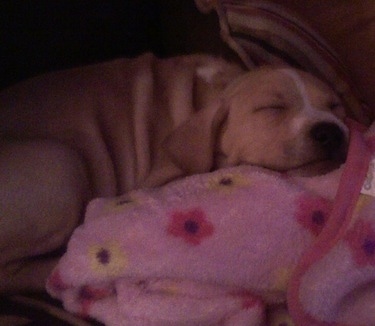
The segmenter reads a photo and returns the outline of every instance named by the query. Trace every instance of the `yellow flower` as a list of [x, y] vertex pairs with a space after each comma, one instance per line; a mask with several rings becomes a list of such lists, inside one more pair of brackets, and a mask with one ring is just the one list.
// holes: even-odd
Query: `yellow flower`
[[251, 182], [248, 178], [243, 175], [239, 173], [225, 173], [227, 174], [218, 175], [214, 175], [216, 176], [210, 178], [207, 182], [207, 188], [212, 189], [216, 189], [221, 190], [225, 192], [230, 191], [239, 187], [244, 187], [248, 186], [252, 183]]
[[128, 260], [126, 254], [120, 247], [117, 243], [113, 242], [110, 242], [102, 244], [96, 244], [89, 247], [88, 252], [89, 257], [92, 270], [101, 275], [106, 276], [117, 276], [121, 274], [127, 266]]
[[109, 199], [108, 198], [102, 208], [102, 212], [101, 210], [102, 215], [119, 213], [126, 211], [126, 209], [134, 205], [139, 204], [139, 200], [135, 195], [131, 193], [127, 193], [127, 194]]
[[374, 199], [372, 196], [364, 194], [360, 194], [358, 198], [357, 202], [354, 208], [352, 215], [351, 225], [353, 225], [357, 218], [358, 218], [359, 214], [361, 211], [363, 209], [373, 201]]
[[275, 271], [275, 277], [274, 290], [282, 292], [285, 292], [287, 288], [289, 281], [291, 277], [291, 271], [289, 268], [285, 267], [286, 268], [280, 268], [280, 269]]

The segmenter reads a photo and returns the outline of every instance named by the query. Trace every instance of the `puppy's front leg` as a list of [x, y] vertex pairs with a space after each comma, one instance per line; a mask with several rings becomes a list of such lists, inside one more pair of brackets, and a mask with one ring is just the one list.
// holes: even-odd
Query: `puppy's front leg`
[[48, 272], [53, 266], [53, 261], [38, 260], [36, 257], [52, 251], [64, 245], [73, 230], [79, 222], [82, 215], [82, 211], [90, 195], [89, 179], [82, 158], [73, 150], [61, 144], [50, 141], [37, 141], [15, 142], [6, 141], [0, 144], [0, 276], [0, 292], [27, 290], [34, 290], [43, 285]]

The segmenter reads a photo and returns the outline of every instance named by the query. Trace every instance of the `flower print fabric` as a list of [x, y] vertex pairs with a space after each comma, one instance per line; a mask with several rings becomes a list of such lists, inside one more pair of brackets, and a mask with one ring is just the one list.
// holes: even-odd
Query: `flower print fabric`
[[171, 219], [170, 223], [168, 227], [168, 233], [176, 237], [181, 237], [185, 241], [190, 244], [195, 245], [199, 245], [204, 238], [212, 236], [214, 232], [214, 227], [212, 223], [207, 219], [203, 210], [199, 208], [186, 211], [178, 211], [171, 214]]

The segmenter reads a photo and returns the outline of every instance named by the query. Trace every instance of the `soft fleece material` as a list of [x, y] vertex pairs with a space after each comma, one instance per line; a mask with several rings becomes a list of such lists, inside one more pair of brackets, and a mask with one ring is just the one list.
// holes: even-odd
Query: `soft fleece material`
[[[67, 251], [48, 280], [47, 289], [52, 296], [61, 300], [66, 309], [83, 316], [90, 316], [109, 325], [262, 325], [267, 324], [265, 308], [280, 303], [287, 303], [290, 315], [282, 321], [284, 325], [343, 325], [362, 326], [375, 325], [375, 201], [371, 195], [373, 163], [370, 164], [375, 142], [370, 135], [364, 136], [358, 129], [352, 127], [349, 157], [343, 169], [317, 178], [297, 178], [251, 166], [235, 167], [186, 178], [155, 189], [134, 191], [117, 198], [95, 199], [88, 206], [84, 224], [76, 229], [68, 245]], [[340, 182], [334, 201], [332, 195]]]

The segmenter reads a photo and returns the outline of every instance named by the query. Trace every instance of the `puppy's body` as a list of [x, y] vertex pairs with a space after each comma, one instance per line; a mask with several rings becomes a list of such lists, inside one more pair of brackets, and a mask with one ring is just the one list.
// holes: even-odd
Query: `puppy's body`
[[[208, 110], [213, 106], [217, 106], [218, 96], [227, 82], [241, 72], [240, 68], [206, 56], [192, 56], [160, 60], [148, 54], [135, 59], [122, 59], [107, 63], [59, 72], [35, 78], [4, 91], [0, 96], [0, 110], [1, 114], [0, 129], [3, 136], [13, 140], [36, 139], [55, 140], [77, 150], [87, 164], [95, 196], [111, 196], [140, 186], [149, 173], [155, 160], [155, 154], [162, 140], [195, 111]], [[217, 82], [209, 83], [199, 76], [201, 67], [212, 67], [218, 75]]]
[[343, 111], [338, 98], [331, 89], [310, 75], [290, 69], [263, 68], [255, 72], [244, 73], [239, 67], [211, 57], [198, 55], [160, 60], [148, 54], [135, 59], [123, 59], [112, 62], [45, 75], [9, 88], [0, 94], [0, 129], [2, 137], [0, 156], [0, 181], [3, 187], [0, 202], [2, 212], [0, 233], [1, 269], [0, 291], [43, 287], [45, 278], [54, 264], [53, 260], [29, 259], [57, 248], [64, 244], [79, 221], [87, 201], [96, 196], [113, 196], [141, 186], [155, 186], [185, 175], [204, 172], [224, 166], [248, 163], [280, 170], [311, 167], [333, 161], [345, 151], [346, 130], [340, 119]]

